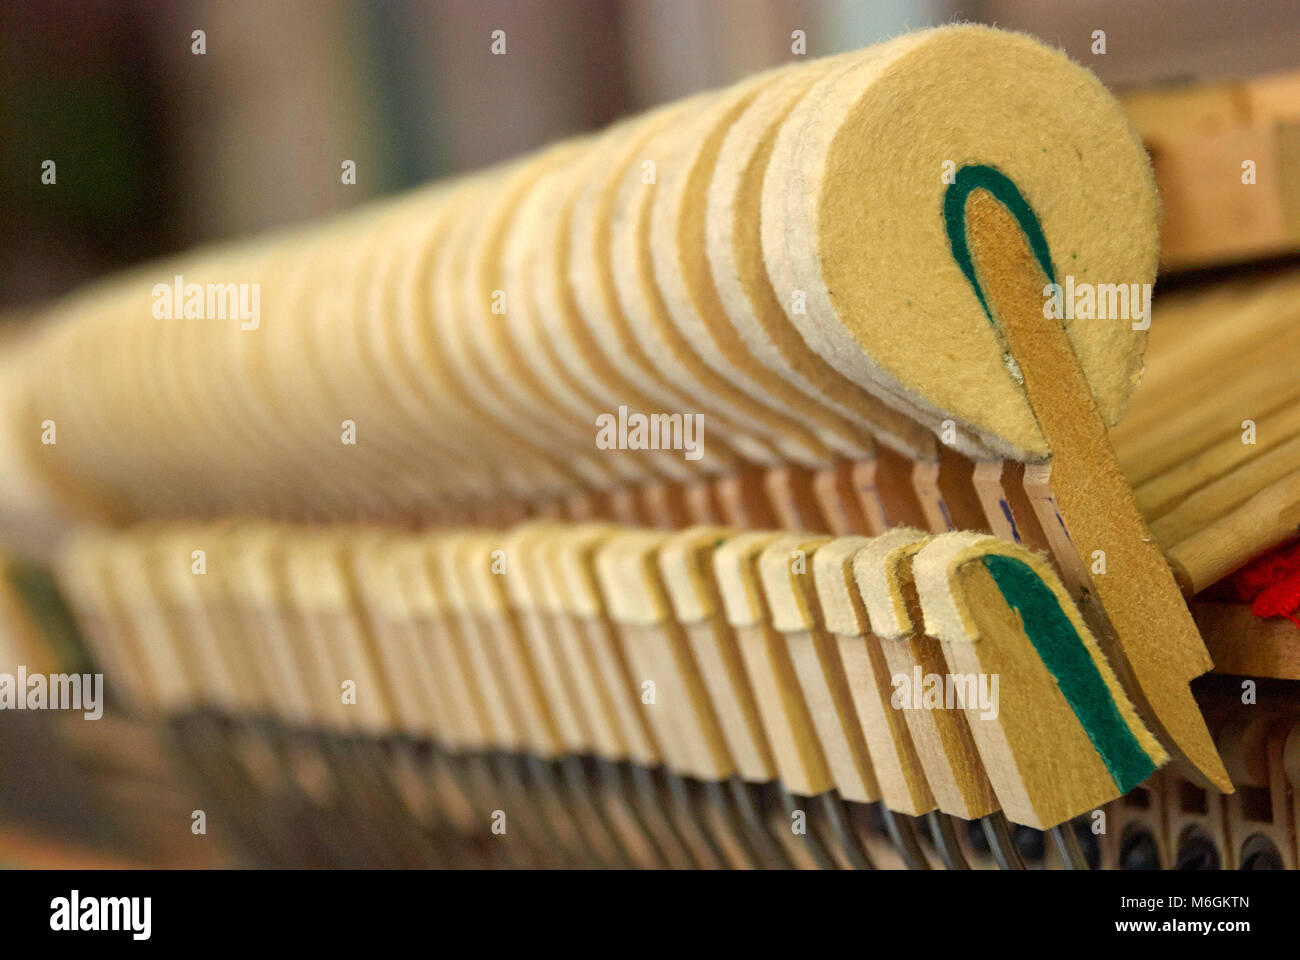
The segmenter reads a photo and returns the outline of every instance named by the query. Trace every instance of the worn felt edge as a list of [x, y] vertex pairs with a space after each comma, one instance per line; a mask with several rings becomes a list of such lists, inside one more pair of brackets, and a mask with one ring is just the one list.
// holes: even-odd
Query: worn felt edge
[[[824, 199], [818, 162], [824, 162], [841, 138], [843, 130], [859, 103], [891, 68], [913, 52], [921, 50], [944, 33], [966, 30], [961, 26], [909, 33], [880, 46], [850, 69], [818, 85], [805, 100], [808, 106], [802, 109], [802, 134], [795, 144], [794, 170], [809, 187], [807, 197], [787, 196], [793, 226], [817, 237]], [[837, 317], [838, 312], [821, 278], [823, 254], [819, 249], [796, 250], [795, 269], [804, 264], [799, 278], [809, 301], [808, 312], [798, 321], [791, 315], [812, 346], [840, 370], [858, 382], [872, 384], [876, 393], [887, 403], [934, 430], [948, 412], [935, 404], [914, 384], [904, 382], [878, 362], [839, 321], [812, 323], [811, 316]], [[966, 423], [960, 419], [954, 445], [967, 456], [986, 457], [989, 437], [970, 434]], [[1011, 452], [994, 444], [993, 449], [1004, 454]]]
[[907, 551], [917, 549], [929, 536], [923, 532], [910, 527], [899, 527], [871, 540], [852, 558], [853, 577], [862, 598], [872, 632], [885, 639], [899, 639], [921, 626], [912, 624], [897, 578], [897, 566]]
[[[797, 97], [806, 91], [821, 70], [829, 69], [836, 61], [832, 58], [790, 68], [757, 95], [728, 131], [720, 149], [707, 192], [706, 248], [717, 293], [737, 332], [757, 359], [814, 398], [821, 398], [821, 392], [788, 361], [768, 327], [759, 318], [761, 295], [753, 288], [764, 284], [770, 292], [770, 282], [759, 258], [756, 270], [747, 270], [738, 255], [737, 245], [741, 236], [738, 194], [757, 176], [760, 191], [763, 169], [752, 169], [771, 124], [783, 119]], [[777, 303], [780, 323], [787, 322]], [[850, 415], [846, 409], [838, 408], [839, 412]]]
[[[790, 633], [811, 630], [817, 625], [805, 591], [812, 586], [811, 574], [813, 559], [818, 548], [830, 541], [829, 537], [795, 534], [781, 537], [767, 546], [760, 554], [758, 564], [760, 578], [768, 604], [772, 624], [777, 630]], [[796, 563], [803, 572], [796, 572]]]
[[686, 624], [702, 622], [721, 614], [714, 601], [714, 590], [710, 584], [713, 577], [712, 560], [714, 549], [736, 532], [730, 528], [711, 526], [696, 526], [673, 535], [664, 542], [659, 553], [659, 568], [678, 623]]
[[615, 125], [592, 147], [593, 162], [585, 180], [577, 184], [569, 211], [568, 281], [579, 319], [590, 340], [575, 342], [576, 351], [567, 355], [575, 367], [575, 374], [585, 380], [588, 370], [619, 394], [633, 393], [663, 409], [688, 409], [687, 405], [653, 370], [642, 364], [623, 344], [623, 333], [631, 335], [614, 281], [610, 250], [614, 202], [622, 176], [629, 175], [630, 167], [653, 132], [663, 125], [674, 121], [697, 102], [693, 99], [673, 103]]
[[692, 192], [694, 175], [713, 141], [721, 136], [758, 91], [778, 74], [780, 70], [759, 74], [718, 93], [691, 122], [663, 132], [665, 155], [673, 160], [661, 164], [649, 216], [649, 246], [654, 274], [668, 317], [697, 356], [732, 389], [784, 413], [788, 412], [741, 368], [746, 357], [729, 353], [711, 332], [709, 318], [704, 314], [703, 290], [692, 289], [685, 260], [704, 251], [686, 248], [686, 222], [694, 213], [705, 214]]
[[869, 630], [869, 624], [859, 616], [857, 604], [853, 601], [852, 560], [857, 553], [870, 544], [869, 538], [857, 536], [836, 537], [816, 550], [812, 560], [812, 571], [825, 626], [829, 632], [843, 636], [859, 635]]

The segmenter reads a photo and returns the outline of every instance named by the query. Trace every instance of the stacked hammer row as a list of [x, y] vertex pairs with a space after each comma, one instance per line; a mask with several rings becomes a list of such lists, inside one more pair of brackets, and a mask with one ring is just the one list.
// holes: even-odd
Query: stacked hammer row
[[[984, 822], [999, 856], [1013, 860], [1003, 821], [1049, 829], [1115, 798], [1155, 771], [1165, 756], [1139, 721], [1057, 579], [1032, 553], [994, 538], [964, 533], [930, 537], [904, 527], [880, 538], [835, 538], [697, 527], [675, 533], [610, 525], [533, 522], [507, 530], [429, 533], [250, 525], [173, 526], [80, 538], [63, 556], [58, 575], [103, 665], [108, 689], [136, 711], [174, 717], [205, 711], [226, 718], [266, 718], [285, 728], [355, 740], [428, 744], [450, 758], [526, 757], [524, 779], [560, 780], [566, 800], [532, 806], [505, 801], [515, 773], [453, 765], [427, 801], [464, 836], [488, 829], [494, 814], [517, 815], [532, 858], [549, 856], [541, 837], [561, 837], [552, 864], [589, 843], [635, 862], [734, 865], [928, 863], [910, 818], [922, 816], [940, 862], [960, 866], [972, 854], [947, 815]], [[1052, 618], [1074, 631], [1071, 671], [1095, 673], [1120, 725], [1100, 733], [1042, 639]], [[627, 779], [636, 800], [609, 808], [592, 800], [592, 769]], [[872, 809], [894, 842], [883, 847], [855, 828], [855, 816]], [[1028, 577], [1029, 593], [990, 573], [990, 556]], [[686, 815], [694, 789], [718, 801], [702, 821]], [[1128, 737], [1137, 750], [1125, 758], [1106, 737]], [[794, 830], [810, 805], [819, 812], [808, 832]], [[1067, 857], [1078, 857], [1071, 833], [1056, 831]], [[594, 820], [571, 819], [584, 807], [600, 808]]]
[[[97, 284], [53, 306], [32, 339], [7, 351], [0, 366], [0, 426], [28, 456], [0, 466], [0, 498], [39, 515], [117, 520], [225, 515], [459, 521], [505, 503], [549, 506], [581, 492], [620, 497], [628, 490], [731, 476], [746, 467], [824, 470], [904, 456], [933, 469], [950, 450], [988, 462], [1043, 460], [1049, 447], [945, 232], [943, 212], [955, 159], [976, 155], [972, 176], [1013, 176], [1078, 270], [1115, 281], [1146, 278], [1155, 265], [1155, 201], [1146, 160], [1117, 106], [1092, 75], [1029, 38], [977, 26], [914, 33], [867, 50], [780, 68], [616, 124], [604, 132], [314, 225], [178, 257]], [[1143, 335], [1119, 320], [1067, 329], [1104, 421], [1116, 419], [1139, 368]], [[626, 415], [663, 416], [667, 435], [602, 445], [597, 425]], [[1106, 197], [1122, 192], [1108, 238], [1082, 228], [1073, 194]], [[1020, 131], [1006, 129], [1020, 99], [1042, 107], [1059, 88], [1093, 125], [1081, 131], [1069, 116], [1026, 115]], [[899, 87], [927, 119], [926, 134], [897, 121]], [[1015, 65], [1036, 71], [1037, 89], [1024, 89]], [[1069, 146], [1109, 143], [1101, 160]], [[1026, 151], [1021, 139], [1054, 143]]]

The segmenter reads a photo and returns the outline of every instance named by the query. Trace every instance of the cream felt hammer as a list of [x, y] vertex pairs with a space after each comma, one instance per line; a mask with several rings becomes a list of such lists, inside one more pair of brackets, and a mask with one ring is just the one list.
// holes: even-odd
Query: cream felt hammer
[[[861, 431], [922, 460], [934, 438], [920, 425], [887, 406], [875, 396], [842, 375], [808, 347], [779, 302], [763, 259], [761, 206], [764, 177], [775, 139], [790, 112], [815, 81], [835, 69], [843, 69], [850, 57], [833, 57], [785, 70], [769, 81], [724, 133], [708, 183], [704, 242], [718, 303], [753, 357], [789, 385], [851, 420]], [[779, 234], [780, 222], [768, 226]]]
[[866, 537], [838, 537], [816, 551], [812, 562], [817, 595], [827, 631], [836, 645], [884, 801], [890, 809], [915, 816], [935, 810], [936, 805], [903, 715], [891, 705], [894, 689], [879, 638], [871, 633], [858, 589], [853, 581], [852, 558], [871, 543]]
[[[590, 425], [619, 404], [600, 404], [587, 381], [574, 378], [558, 356], [571, 322], [572, 304], [558, 263], [567, 253], [567, 220], [562, 216], [571, 192], [567, 187], [580, 163], [576, 160], [549, 171], [536, 183], [516, 210], [501, 257], [502, 281], [505, 309], [500, 313], [503, 335], [498, 341], [516, 374], [506, 379], [517, 384], [523, 401], [553, 409], [555, 422], [575, 436], [568, 443], [573, 446], [590, 444]], [[684, 479], [691, 475], [682, 454], [672, 451], [643, 451], [611, 457], [613, 467], [630, 480], [643, 479], [648, 468], [669, 478]], [[556, 337], [551, 335], [542, 319], [543, 314], [560, 317]], [[647, 463], [638, 462], [643, 455]]]
[[562, 144], [546, 151], [511, 172], [511, 176], [496, 185], [495, 195], [484, 202], [467, 243], [467, 272], [463, 280], [462, 301], [464, 318], [447, 328], [461, 335], [467, 376], [482, 385], [482, 402], [546, 457], [561, 449], [569, 451], [564, 461], [588, 488], [600, 489], [613, 483], [619, 459], [601, 456], [589, 446], [591, 435], [587, 424], [549, 413], [546, 403], [519, 395], [526, 382], [520, 364], [509, 362], [514, 359], [514, 346], [503, 317], [515, 306], [506, 295], [500, 269], [507, 229], [518, 217], [527, 196], [542, 176], [570, 160], [585, 146], [580, 142]]
[[[684, 410], [714, 411], [770, 442], [784, 459], [816, 466], [829, 461], [829, 451], [795, 421], [781, 415], [739, 389], [714, 370], [700, 353], [699, 347], [710, 344], [706, 335], [692, 339], [675, 323], [655, 270], [651, 229], [652, 215], [663, 178], [670, 189], [678, 179], [672, 172], [688, 164], [689, 145], [707, 132], [709, 106], [726, 93], [693, 100], [690, 110], [684, 110], [678, 124], [657, 129], [640, 147], [640, 163], [622, 171], [610, 207], [610, 263], [622, 310], [640, 344], [658, 372], [690, 400]], [[714, 346], [711, 352], [720, 365], [728, 365]]]
[[[1108, 96], [1090, 74], [1029, 38], [984, 28], [953, 27], [911, 34], [866, 50], [772, 71], [492, 169], [371, 205], [325, 223], [192, 254], [111, 280], [51, 310], [64, 321], [12, 349], [26, 356], [12, 405], [64, 423], [62, 443], [39, 460], [52, 487], [71, 476], [95, 512], [114, 516], [251, 511], [278, 516], [411, 516], [566, 500], [586, 492], [736, 473], [746, 464], [834, 471], [839, 456], [870, 464], [875, 440], [924, 462], [939, 459], [929, 432], [952, 420], [956, 446], [969, 454], [1042, 459], [1048, 452], [1008, 351], [952, 239], [946, 206], [954, 179], [973, 169], [997, 170], [1017, 185], [1042, 239], [1049, 276], [1080, 283], [1141, 285], [1154, 262], [1154, 198], [1144, 155]], [[1105, 421], [1115, 420], [1136, 374], [1143, 335], [1125, 318], [1062, 320]], [[591, 419], [624, 408], [646, 415], [703, 416], [710, 441], [701, 461], [632, 449], [594, 456]], [[265, 318], [154, 317], [147, 299], [157, 273], [208, 283], [233, 279], [260, 291]]]
[[677, 534], [665, 541], [659, 553], [659, 569], [676, 618], [693, 651], [703, 681], [717, 713], [719, 725], [736, 762], [737, 773], [745, 780], [762, 783], [777, 776], [770, 746], [763, 730], [755, 698], [733, 632], [724, 617], [712, 568], [712, 557], [715, 547], [734, 532], [723, 528], [696, 526]]
[[670, 320], [711, 371], [722, 377], [721, 384], [811, 427], [820, 441], [842, 456], [861, 457], [870, 439], [860, 428], [838, 418], [757, 360], [724, 310], [710, 271], [706, 248], [707, 193], [719, 169], [717, 160], [722, 141], [760, 90], [792, 71], [778, 70], [759, 75], [720, 93], [696, 119], [676, 132], [672, 161], [661, 163], [651, 214], [649, 239], [655, 275]]
[[714, 550], [712, 561], [726, 618], [735, 634], [781, 779], [791, 793], [801, 796], [817, 796], [831, 789], [835, 783], [826, 751], [819, 739], [810, 708], [803, 693], [789, 648], [770, 622], [758, 567], [761, 553], [781, 536], [768, 531], [737, 534]]
[[968, 819], [984, 816], [998, 809], [996, 795], [979, 758], [976, 743], [966, 718], [942, 709], [926, 709], [921, 701], [905, 696], [899, 678], [944, 676], [947, 672], [940, 642], [927, 631], [912, 575], [912, 559], [932, 538], [904, 527], [868, 542], [853, 559], [853, 572], [874, 634], [881, 638], [880, 649], [895, 691], [890, 706], [902, 711], [927, 780], [940, 811]]
[[[556, 491], [571, 487], [576, 482], [598, 484], [603, 473], [589, 458], [564, 461], [537, 439], [526, 423], [519, 423], [502, 397], [485, 380], [467, 328], [472, 323], [482, 323], [481, 291], [468, 289], [467, 280], [471, 273], [471, 248], [478, 226], [474, 216], [513, 182], [513, 176], [504, 182], [496, 178], [477, 184], [472, 194], [458, 198], [463, 205], [448, 237], [447, 248], [434, 274], [433, 330], [444, 359], [450, 391], [479, 412], [493, 445], [507, 437], [518, 450], [518, 456], [530, 465], [527, 472], [540, 490], [552, 482]], [[525, 163], [516, 166], [531, 170], [533, 164]]]
[[[1004, 346], [952, 251], [943, 209], [947, 190], [963, 166], [991, 167], [1011, 178], [1036, 213], [1058, 272], [1099, 284], [1150, 283], [1156, 265], [1156, 196], [1147, 158], [1120, 109], [1096, 78], [1063, 55], [1025, 36], [977, 26], [955, 26], [908, 34], [860, 55], [860, 61], [813, 84], [779, 132], [763, 188], [764, 251], [777, 297], [810, 346], [841, 373], [937, 431], [945, 419], [955, 421], [960, 449], [975, 456], [990, 450], [1014, 459], [1043, 458], [1048, 452]], [[1126, 317], [1065, 324], [1105, 421], [1116, 421], [1139, 375], [1144, 333]], [[794, 309], [794, 292], [802, 292], [804, 310]]]
[[812, 559], [829, 538], [792, 535], [774, 540], [759, 554], [758, 567], [761, 585], [767, 601], [771, 627], [781, 634], [839, 791], [846, 799], [872, 803], [881, 797], [861, 723], [858, 718], [843, 665], [833, 643], [824, 631], [813, 588]]
[[[656, 169], [646, 147], [656, 133], [671, 124], [680, 123], [712, 99], [707, 94], [661, 108], [612, 128], [593, 148], [592, 162], [576, 189], [569, 217], [568, 279], [578, 319], [584, 329], [579, 335], [579, 360], [593, 369], [596, 379], [615, 392], [618, 403], [647, 404], [647, 409], [704, 413], [713, 431], [722, 435], [727, 444], [753, 462], [777, 464], [781, 459], [764, 441], [747, 429], [742, 429], [689, 381], [683, 390], [681, 372], [676, 369], [670, 346], [659, 337], [656, 328], [637, 327], [637, 320], [653, 322], [651, 306], [638, 299], [655, 288], [637, 280], [636, 233], [620, 228], [629, 212], [617, 203], [621, 192], [650, 187]], [[633, 289], [632, 315], [623, 296]]]

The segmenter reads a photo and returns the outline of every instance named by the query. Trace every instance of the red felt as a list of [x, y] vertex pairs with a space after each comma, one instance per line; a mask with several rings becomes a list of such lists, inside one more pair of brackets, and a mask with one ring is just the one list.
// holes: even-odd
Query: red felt
[[1207, 592], [1215, 598], [1251, 604], [1252, 613], [1261, 618], [1284, 616], [1300, 627], [1300, 541], [1292, 541], [1256, 558]]

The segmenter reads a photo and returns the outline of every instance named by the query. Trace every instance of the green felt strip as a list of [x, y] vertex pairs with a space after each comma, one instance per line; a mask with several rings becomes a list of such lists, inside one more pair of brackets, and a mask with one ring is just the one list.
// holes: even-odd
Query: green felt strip
[[1017, 221], [1030, 245], [1031, 250], [1049, 280], [1054, 283], [1055, 279], [1049, 247], [1036, 215], [1013, 181], [996, 168], [985, 165], [968, 165], [961, 168], [945, 193], [943, 214], [953, 256], [967, 278], [990, 322], [995, 321], [977, 278], [967, 236], [965, 214], [966, 200], [971, 192], [977, 189], [986, 189], [1010, 211]]
[[982, 559], [1005, 601], [1020, 614], [1026, 632], [1041, 660], [1055, 679], [1076, 717], [1082, 725], [1121, 793], [1126, 793], [1149, 777], [1156, 765], [1138, 742], [1121, 715], [1107, 685], [1079, 635], [1061, 607], [1056, 595], [1025, 562], [1012, 557], [992, 553]]

